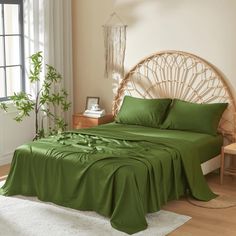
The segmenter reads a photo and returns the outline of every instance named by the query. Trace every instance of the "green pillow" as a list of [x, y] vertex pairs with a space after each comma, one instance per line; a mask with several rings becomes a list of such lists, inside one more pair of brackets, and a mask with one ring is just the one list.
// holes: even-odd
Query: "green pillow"
[[161, 128], [166, 129], [183, 130], [204, 133], [214, 135], [216, 135], [218, 126], [222, 115], [226, 108], [228, 104], [226, 103], [202, 104], [192, 103], [176, 99], [174, 99], [171, 106], [167, 117], [161, 127]]
[[127, 96], [125, 96], [120, 110], [118, 114], [115, 119], [116, 122], [124, 124], [139, 125], [153, 127], [160, 127], [160, 126], [164, 119], [168, 108], [171, 103], [172, 99], [146, 99], [138, 98]]

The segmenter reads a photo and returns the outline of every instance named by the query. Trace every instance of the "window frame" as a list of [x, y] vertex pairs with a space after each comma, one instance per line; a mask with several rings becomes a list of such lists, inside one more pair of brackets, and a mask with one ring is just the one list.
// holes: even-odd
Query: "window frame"
[[[0, 102], [10, 100], [10, 96], [7, 96], [7, 68], [16, 67], [20, 67], [21, 69], [21, 76], [20, 80], [21, 87], [20, 91], [25, 92], [25, 70], [24, 49], [24, 24], [23, 17], [24, 13], [23, 4], [23, 0], [0, 0], [0, 4], [2, 7], [2, 14], [0, 14], [0, 17], [2, 17], [2, 34], [0, 34], [0, 38], [4, 39], [3, 40], [3, 54], [4, 56], [3, 61], [4, 65], [0, 67], [0, 69], [3, 69], [5, 86], [4, 91], [5, 95], [4, 97], [0, 97]], [[19, 33], [15, 34], [6, 34], [5, 31], [5, 23], [4, 8], [4, 4], [8, 4], [8, 5], [12, 4], [20, 6], [19, 7]], [[15, 65], [6, 65], [6, 37], [10, 37], [8, 36], [18, 36], [20, 41], [19, 44], [20, 59], [20, 63]]]

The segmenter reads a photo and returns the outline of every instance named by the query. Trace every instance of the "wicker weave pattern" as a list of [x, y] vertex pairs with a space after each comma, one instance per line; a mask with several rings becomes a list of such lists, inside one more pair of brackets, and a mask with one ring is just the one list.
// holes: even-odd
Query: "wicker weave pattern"
[[224, 136], [234, 140], [234, 137], [236, 129], [235, 125], [236, 111], [235, 102], [229, 87], [219, 72], [209, 63], [203, 59], [188, 53], [176, 51], [165, 51], [154, 54], [138, 63], [125, 77], [121, 82], [114, 100], [113, 107], [113, 112], [115, 116], [120, 108], [124, 96], [128, 95], [136, 97], [149, 98], [178, 98], [187, 101], [198, 103], [222, 103], [227, 102], [229, 105], [222, 118], [219, 129], [223, 134]]

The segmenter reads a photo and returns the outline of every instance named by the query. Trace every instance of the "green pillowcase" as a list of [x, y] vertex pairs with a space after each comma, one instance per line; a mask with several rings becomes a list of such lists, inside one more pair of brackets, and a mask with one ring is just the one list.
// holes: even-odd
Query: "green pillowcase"
[[138, 98], [127, 96], [125, 96], [123, 102], [123, 103], [119, 112], [115, 119], [116, 122], [124, 124], [139, 125], [151, 127], [155, 127], [159, 128], [165, 117], [167, 109], [171, 103], [172, 99], [146, 99]]
[[213, 135], [217, 135], [217, 129], [222, 115], [226, 108], [228, 104], [226, 103], [202, 104], [192, 103], [175, 99], [172, 104], [169, 112], [161, 128], [166, 129], [183, 130], [209, 134]]

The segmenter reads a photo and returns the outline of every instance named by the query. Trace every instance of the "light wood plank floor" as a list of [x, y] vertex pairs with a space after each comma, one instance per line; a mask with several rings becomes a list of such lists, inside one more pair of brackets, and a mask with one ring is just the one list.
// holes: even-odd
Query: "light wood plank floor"
[[8, 164], [9, 165], [0, 166], [0, 181], [6, 178], [7, 174], [8, 174], [10, 169], [10, 165]]
[[[172, 211], [180, 214], [184, 214], [192, 217], [192, 219], [182, 226], [170, 234], [170, 236], [232, 236], [236, 235], [236, 207], [233, 207], [225, 209], [211, 209], [199, 207], [193, 205], [188, 202], [184, 199], [180, 199], [182, 200], [169, 202], [164, 208], [166, 210]], [[232, 196], [236, 198], [236, 180], [229, 176], [224, 176], [224, 184], [220, 186], [219, 179], [219, 175], [215, 174], [211, 174], [207, 176], [207, 180], [210, 186], [216, 193], [219, 192]]]
[[[193, 205], [186, 201], [187, 200], [183, 198], [177, 201], [172, 201], [167, 204], [163, 209], [182, 214], [188, 215], [192, 217], [192, 219], [182, 226], [170, 234], [169, 236], [232, 236], [236, 235], [236, 207], [229, 208], [225, 209], [210, 209], [198, 207]], [[227, 193], [236, 198], [236, 180], [228, 176], [225, 177], [223, 186], [219, 184], [219, 176], [216, 174], [212, 174], [207, 176], [207, 180], [210, 186], [216, 191]], [[10, 165], [0, 166], [0, 179], [7, 174], [10, 168]]]

